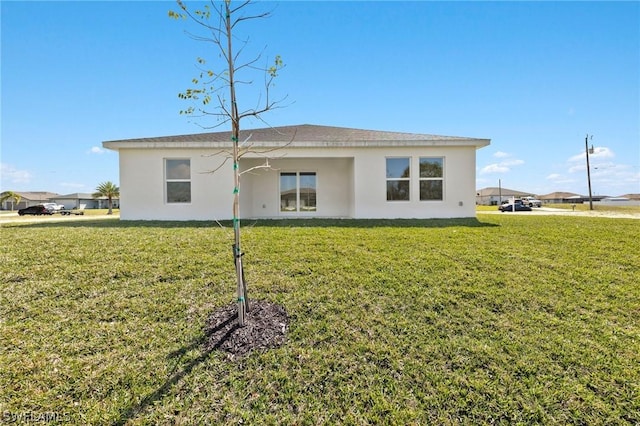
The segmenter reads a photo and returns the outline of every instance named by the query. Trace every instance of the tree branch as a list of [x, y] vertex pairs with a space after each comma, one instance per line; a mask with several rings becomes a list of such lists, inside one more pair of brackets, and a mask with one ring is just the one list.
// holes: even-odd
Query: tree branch
[[214, 174], [224, 166], [232, 157], [224, 157], [224, 159], [220, 165], [214, 169], [208, 171], [202, 172], [200, 173], [207, 174]]

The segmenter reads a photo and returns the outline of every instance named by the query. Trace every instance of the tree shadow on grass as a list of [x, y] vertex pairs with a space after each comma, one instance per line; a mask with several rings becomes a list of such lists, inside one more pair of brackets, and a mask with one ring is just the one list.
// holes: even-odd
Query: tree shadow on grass
[[[193, 369], [205, 361], [212, 351], [219, 350], [224, 351], [227, 360], [231, 362], [240, 360], [254, 351], [261, 351], [276, 348], [284, 344], [289, 321], [289, 317], [283, 306], [264, 300], [253, 300], [250, 305], [251, 309], [246, 312], [244, 327], [238, 325], [237, 304], [234, 302], [214, 310], [209, 316], [205, 326], [203, 335], [184, 347], [168, 355], [169, 359], [176, 359], [175, 366], [167, 379], [160, 387], [143, 398], [141, 402], [126, 409], [114, 424], [121, 425], [139, 416], [150, 406], [164, 398], [178, 382], [191, 373]], [[198, 348], [202, 351], [197, 357], [183, 364], [182, 360], [191, 351]], [[182, 365], [177, 372], [178, 365]]]
[[[237, 314], [230, 317], [224, 322], [212, 329], [207, 329], [205, 333], [201, 336], [185, 346], [171, 353], [166, 357], [169, 359], [175, 359], [175, 366], [164, 383], [157, 389], [146, 396], [137, 404], [133, 405], [124, 411], [113, 425], [124, 425], [130, 420], [134, 419], [156, 402], [161, 400], [170, 392], [172, 388], [184, 378], [191, 373], [193, 369], [204, 362], [210, 355], [214, 351], [221, 347], [225, 342], [234, 332], [238, 327], [237, 323], [231, 326], [227, 332], [223, 335], [212, 345], [205, 345], [209, 340], [209, 336], [225, 328], [233, 321], [237, 319]], [[188, 362], [180, 368], [179, 367], [184, 356], [194, 349], [201, 349], [200, 355]]]
[[244, 219], [244, 226], [267, 227], [330, 227], [353, 228], [377, 228], [381, 227], [390, 228], [435, 228], [458, 227], [489, 227], [500, 226], [495, 224], [481, 222], [477, 218], [451, 218], [441, 219], [437, 218], [429, 219], [306, 219], [302, 218], [288, 219], [254, 220]]

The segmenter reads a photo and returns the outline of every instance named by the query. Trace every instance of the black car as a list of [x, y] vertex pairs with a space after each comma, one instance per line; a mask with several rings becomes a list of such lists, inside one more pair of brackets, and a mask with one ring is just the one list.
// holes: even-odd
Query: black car
[[36, 206], [32, 206], [21, 209], [18, 210], [18, 214], [21, 216], [26, 215], [52, 215], [53, 211], [49, 209], [42, 205], [34, 205]]
[[[532, 211], [532, 208], [527, 205], [526, 205], [520, 201], [516, 201], [515, 204], [507, 203], [499, 206], [499, 210], [503, 212], [522, 211]], [[515, 210], [514, 208], [515, 205]]]

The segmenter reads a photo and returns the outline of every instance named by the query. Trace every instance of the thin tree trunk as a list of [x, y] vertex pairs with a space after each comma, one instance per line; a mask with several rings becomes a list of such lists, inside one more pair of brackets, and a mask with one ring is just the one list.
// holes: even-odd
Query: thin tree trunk
[[232, 136], [233, 150], [234, 189], [233, 208], [234, 248], [237, 288], [238, 324], [241, 328], [245, 325], [246, 303], [245, 297], [246, 291], [243, 276], [241, 244], [239, 201], [240, 183], [239, 160], [240, 156], [239, 149], [239, 117], [235, 90], [233, 52], [232, 47], [232, 32], [230, 8], [230, 1], [225, 2], [227, 42], [227, 52], [231, 109]]

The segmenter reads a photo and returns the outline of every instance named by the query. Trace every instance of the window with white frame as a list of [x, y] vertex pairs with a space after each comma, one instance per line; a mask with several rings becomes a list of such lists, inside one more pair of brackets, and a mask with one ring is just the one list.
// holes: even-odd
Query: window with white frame
[[419, 180], [420, 200], [424, 201], [443, 200], [443, 191], [444, 175], [443, 171], [444, 161], [443, 157], [419, 157]]
[[280, 175], [280, 212], [313, 212], [317, 210], [317, 200], [316, 196], [317, 188], [317, 177], [315, 172], [282, 172]]
[[386, 179], [387, 201], [410, 201], [410, 157], [388, 157], [386, 160]]
[[190, 159], [165, 159], [165, 194], [167, 203], [191, 203], [191, 182]]

